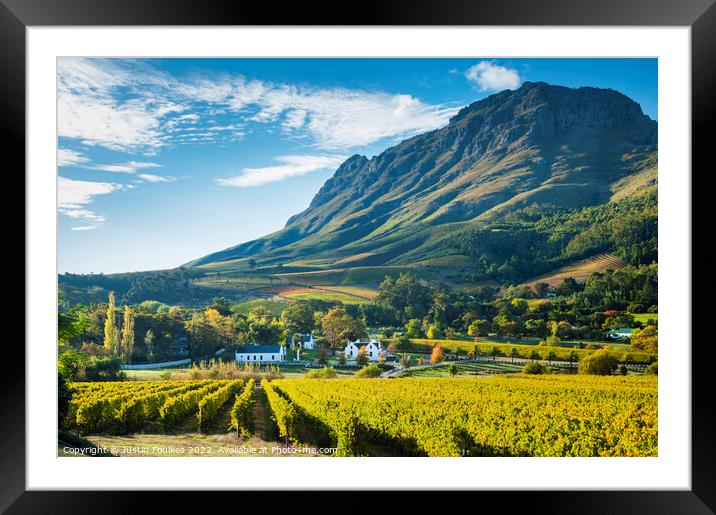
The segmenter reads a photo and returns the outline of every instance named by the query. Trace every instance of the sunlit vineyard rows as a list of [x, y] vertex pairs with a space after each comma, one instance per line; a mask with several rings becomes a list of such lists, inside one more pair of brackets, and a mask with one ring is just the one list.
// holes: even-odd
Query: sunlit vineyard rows
[[325, 433], [338, 448], [337, 455], [349, 456], [369, 454], [365, 443], [381, 446], [398, 455], [457, 456], [657, 456], [657, 380], [649, 377], [546, 376], [525, 378], [500, 376], [488, 379], [420, 379], [382, 380], [280, 380], [271, 382], [268, 388], [270, 404], [284, 436], [289, 440], [297, 437], [292, 432], [300, 419], [312, 423], [317, 433]]
[[[244, 389], [253, 390], [253, 381], [246, 383], [242, 380], [201, 380], [197, 381], [169, 381], [74, 383], [69, 386], [73, 395], [67, 415], [61, 423], [65, 429], [74, 430], [82, 434], [88, 434], [111, 429], [115, 433], [126, 434], [136, 430], [148, 422], [158, 422], [165, 431], [172, 428], [193, 416], [196, 428], [200, 429], [210, 421], [226, 403], [237, 401]], [[242, 401], [245, 406], [251, 404], [253, 396]]]

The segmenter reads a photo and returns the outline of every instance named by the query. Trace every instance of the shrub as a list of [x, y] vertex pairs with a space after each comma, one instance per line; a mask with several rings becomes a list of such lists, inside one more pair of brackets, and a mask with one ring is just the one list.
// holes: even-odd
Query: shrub
[[379, 377], [382, 372], [378, 366], [374, 365], [368, 365], [358, 371], [355, 375], [356, 378], [374, 378]]
[[528, 374], [532, 375], [537, 374], [543, 374], [547, 373], [546, 371], [546, 367], [539, 363], [534, 362], [530, 362], [525, 365], [522, 370], [523, 374]]
[[607, 350], [603, 349], [602, 350], [598, 350], [588, 355], [581, 360], [579, 364], [579, 374], [604, 375], [612, 375], [618, 367], [618, 361], [616, 357]]
[[324, 368], [310, 370], [307, 374], [305, 378], [314, 379], [332, 379], [337, 377], [337, 373], [333, 367], [322, 367]]
[[644, 369], [644, 374], [651, 375], [658, 375], [658, 363], [654, 362]]

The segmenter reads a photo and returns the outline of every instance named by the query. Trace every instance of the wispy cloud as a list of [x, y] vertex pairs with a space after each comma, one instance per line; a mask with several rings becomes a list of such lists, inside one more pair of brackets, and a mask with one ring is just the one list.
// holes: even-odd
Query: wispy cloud
[[254, 187], [321, 170], [334, 169], [345, 160], [345, 156], [327, 155], [292, 155], [275, 158], [281, 164], [277, 165], [259, 168], [244, 168], [239, 175], [226, 178], [217, 179], [216, 183], [222, 186], [241, 187]]
[[121, 184], [75, 180], [63, 177], [58, 177], [58, 211], [68, 217], [93, 222], [101, 223], [105, 221], [104, 215], [99, 215], [84, 206], [92, 202], [96, 196], [105, 195], [124, 188]]
[[131, 161], [123, 164], [101, 165], [90, 165], [84, 166], [84, 168], [117, 173], [123, 173], [134, 174], [138, 169], [157, 168], [162, 166], [156, 163]]
[[472, 83], [481, 91], [501, 91], [507, 89], [517, 89], [520, 85], [522, 80], [516, 70], [497, 65], [494, 61], [481, 61], [468, 69], [465, 74], [466, 78]]
[[[404, 137], [443, 126], [459, 107], [427, 104], [410, 95], [342, 88], [326, 88], [253, 80], [230, 74], [196, 77], [173, 77], [139, 61], [97, 59], [63, 58], [58, 62], [59, 136], [75, 139], [87, 145], [98, 145], [115, 150], [140, 151], [150, 154], [165, 145], [177, 143], [216, 143], [220, 131], [225, 130], [227, 138], [240, 139], [245, 134], [245, 123], [279, 125], [284, 132], [308, 137], [317, 148], [332, 150], [371, 144], [388, 137]], [[229, 125], [215, 126], [208, 122], [209, 113], [221, 113], [230, 119]], [[187, 128], [196, 128], [207, 134], [178, 137]]]
[[70, 230], [73, 231], [88, 231], [96, 229], [98, 227], [95, 225], [87, 225], [85, 226], [81, 226], [71, 227]]
[[57, 160], [58, 166], [72, 166], [88, 162], [90, 160], [80, 152], [71, 149], [63, 148], [59, 148], [57, 154]]
[[145, 181], [153, 183], [172, 182], [174, 178], [166, 176], [161, 176], [153, 174], [143, 173], [139, 173], [141, 174], [137, 174], [137, 177]]

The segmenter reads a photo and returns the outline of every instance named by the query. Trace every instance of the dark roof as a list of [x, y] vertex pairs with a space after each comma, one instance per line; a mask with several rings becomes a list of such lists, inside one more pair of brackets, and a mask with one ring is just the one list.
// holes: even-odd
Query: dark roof
[[356, 347], [361, 347], [366, 346], [371, 343], [375, 344], [377, 347], [378, 343], [379, 342], [362, 342], [359, 341], [355, 342], [348, 342], [358, 346]]
[[280, 345], [243, 345], [237, 347], [236, 352], [237, 353], [280, 353], [281, 347]]

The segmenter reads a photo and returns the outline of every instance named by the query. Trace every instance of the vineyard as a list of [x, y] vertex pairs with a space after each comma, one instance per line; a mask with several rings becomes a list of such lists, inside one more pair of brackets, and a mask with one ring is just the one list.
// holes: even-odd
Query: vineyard
[[264, 379], [257, 385], [254, 379], [133, 382], [75, 383], [70, 385], [73, 395], [63, 429], [84, 435], [99, 435], [97, 442], [111, 444], [133, 433], [149, 442], [192, 434], [201, 435], [211, 426], [211, 433], [233, 438], [235, 442], [268, 442], [283, 446], [310, 446], [334, 449], [337, 456], [656, 456], [658, 440], [657, 407], [657, 378], [648, 376], [579, 376], [569, 375], [519, 376], [510, 374], [484, 378], [318, 379]]
[[169, 431], [193, 416], [196, 429], [200, 430], [213, 419], [222, 407], [234, 399], [237, 423], [227, 427], [227, 431], [244, 427], [245, 411], [250, 408], [253, 398], [254, 380], [200, 380], [196, 381], [166, 381], [74, 383], [70, 386], [73, 395], [68, 412], [62, 424], [63, 428], [85, 434], [109, 431], [115, 434], [128, 434], [151, 422], [158, 422], [164, 431]]
[[302, 423], [312, 427], [314, 433], [337, 447], [337, 456], [368, 456], [377, 446], [392, 455], [455, 456], [657, 456], [657, 381], [651, 378], [548, 376], [531, 378], [502, 376], [486, 379], [322, 380], [279, 380], [263, 384], [283, 438], [297, 440], [296, 428]]

